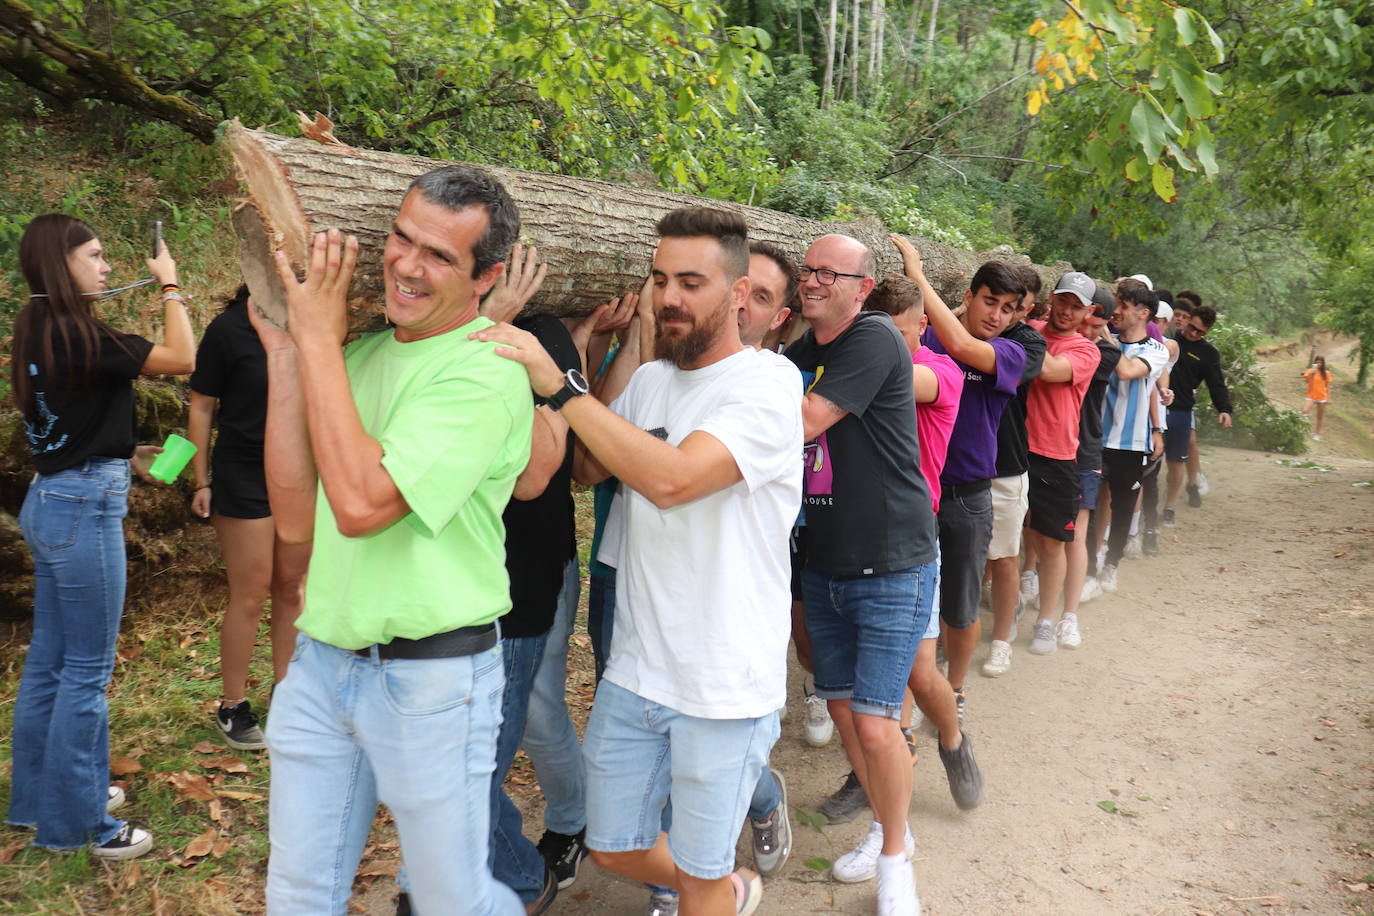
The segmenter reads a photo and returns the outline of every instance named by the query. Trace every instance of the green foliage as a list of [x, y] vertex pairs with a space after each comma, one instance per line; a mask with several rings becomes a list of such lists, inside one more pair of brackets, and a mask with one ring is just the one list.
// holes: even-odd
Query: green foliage
[[1357, 337], [1360, 341], [1358, 351], [1359, 366], [1357, 384], [1362, 386], [1367, 383], [1370, 365], [1374, 363], [1374, 244], [1367, 242], [1350, 251], [1348, 257], [1330, 260], [1323, 272], [1321, 300], [1325, 308], [1319, 317], [1322, 322], [1337, 332]]
[[1210, 407], [1210, 398], [1205, 386], [1198, 390], [1196, 409], [1198, 435], [1200, 439], [1223, 444], [1291, 454], [1303, 454], [1307, 449], [1308, 421], [1297, 411], [1281, 407], [1270, 400], [1265, 389], [1264, 377], [1258, 370], [1255, 348], [1261, 335], [1258, 329], [1245, 325], [1219, 321], [1206, 338], [1219, 350], [1224, 374], [1234, 407], [1233, 424], [1230, 430], [1223, 430]]

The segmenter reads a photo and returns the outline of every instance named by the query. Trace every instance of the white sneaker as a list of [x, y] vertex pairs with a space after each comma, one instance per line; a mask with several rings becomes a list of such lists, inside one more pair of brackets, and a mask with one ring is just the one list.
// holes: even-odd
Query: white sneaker
[[1057, 647], [1054, 635], [1053, 624], [1047, 619], [1041, 618], [1035, 622], [1033, 637], [1028, 648], [1029, 653], [1040, 655], [1049, 655], [1054, 653]]
[[1130, 536], [1127, 541], [1124, 552], [1124, 558], [1132, 559], [1142, 557], [1143, 554], [1140, 535], [1136, 534]]
[[126, 799], [125, 793], [123, 789], [117, 786], [108, 786], [108, 792], [106, 809], [107, 813], [112, 813], [124, 804]]
[[1103, 590], [1096, 576], [1087, 576], [1085, 580], [1080, 595], [1080, 604], [1086, 603], [1102, 595]]
[[834, 731], [834, 724], [828, 712], [827, 702], [814, 694], [810, 694], [805, 697], [805, 712], [804, 735], [807, 744], [813, 747], [824, 747], [830, 741]]
[[1082, 644], [1082, 638], [1078, 626], [1077, 614], [1067, 614], [1056, 625], [1055, 630], [1058, 646], [1068, 649], [1076, 649]]
[[1038, 600], [1039, 587], [1037, 572], [1027, 570], [1020, 573], [1020, 596], [1022, 604], [1028, 606], [1033, 602]]
[[1007, 672], [1011, 666], [1012, 647], [1010, 642], [994, 639], [991, 643], [990, 653], [989, 657], [982, 667], [983, 674], [988, 677], [997, 677]]
[[[1198, 495], [1205, 496], [1209, 494], [1209, 486], [1205, 474], [1199, 471], [1197, 478]], [[1313, 437], [1318, 439], [1321, 437]]]
[[1101, 588], [1104, 593], [1116, 593], [1118, 589], [1118, 574], [1116, 566], [1104, 566], [1100, 568], [1099, 583]]
[[[883, 847], [883, 828], [881, 823], [874, 819], [868, 833], [855, 849], [839, 857], [832, 866], [832, 875], [835, 880], [844, 883], [857, 883], [870, 880], [877, 875], [877, 861]], [[908, 861], [914, 856], [915, 842], [908, 825], [906, 829], [905, 857]]]
[[878, 888], [877, 916], [920, 916], [921, 909], [916, 886], [913, 863], [905, 860], [894, 862], [885, 861], [885, 857], [880, 857], [877, 868]]

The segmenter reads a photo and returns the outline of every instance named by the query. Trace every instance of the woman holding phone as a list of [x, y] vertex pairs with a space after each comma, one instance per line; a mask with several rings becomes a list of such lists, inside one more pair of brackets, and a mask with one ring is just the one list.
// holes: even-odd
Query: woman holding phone
[[[271, 598], [271, 645], [275, 681], [284, 678], [296, 637], [295, 622], [302, 608], [304, 579], [310, 556], [310, 544], [288, 544], [278, 539], [267, 496], [263, 456], [268, 392], [266, 354], [247, 313], [253, 306], [246, 286], [241, 286], [220, 314], [208, 325], [197, 352], [196, 369], [190, 380], [191, 398], [187, 436], [198, 448], [192, 460], [196, 489], [191, 502], [194, 515], [212, 520], [220, 546], [228, 581], [228, 600], [220, 630], [222, 696], [215, 720], [228, 746], [238, 750], [257, 750], [267, 746], [258, 719], [246, 695], [249, 667], [265, 601]], [[219, 427], [212, 460], [209, 456], [211, 422]]]
[[177, 266], [163, 243], [146, 265], [161, 288], [164, 324], [161, 344], [113, 329], [96, 315], [93, 303], [104, 296], [110, 271], [100, 239], [87, 224], [63, 214], [47, 214], [30, 221], [20, 242], [20, 267], [32, 294], [15, 320], [11, 364], [12, 394], [23, 417], [37, 472], [20, 512], [20, 525], [35, 565], [33, 632], [16, 702], [13, 731], [13, 776], [8, 822], [36, 828], [34, 846], [68, 850], [90, 844], [95, 857], [120, 859], [138, 856], [152, 848], [151, 834], [111, 816], [124, 794], [109, 784], [108, 712], [105, 692], [112, 673], [127, 573], [123, 532], [131, 465], [144, 478], [156, 447], [136, 446], [133, 379], [139, 375], [188, 374], [194, 366], [194, 337], [177, 282]]

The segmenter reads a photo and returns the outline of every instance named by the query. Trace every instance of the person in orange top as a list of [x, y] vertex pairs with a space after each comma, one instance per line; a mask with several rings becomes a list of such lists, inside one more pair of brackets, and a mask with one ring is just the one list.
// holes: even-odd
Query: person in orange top
[[1319, 441], [1326, 407], [1329, 400], [1329, 376], [1324, 357], [1316, 356], [1313, 365], [1302, 373], [1308, 384], [1303, 413], [1309, 414], [1315, 404], [1316, 410], [1316, 417], [1313, 429], [1313, 439]]

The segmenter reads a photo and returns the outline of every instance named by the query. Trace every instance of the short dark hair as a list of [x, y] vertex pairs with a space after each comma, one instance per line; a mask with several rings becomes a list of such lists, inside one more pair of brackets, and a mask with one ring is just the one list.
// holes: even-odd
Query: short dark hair
[[983, 264], [975, 273], [969, 285], [969, 290], [976, 295], [980, 289], [985, 288], [994, 295], [1013, 294], [1022, 298], [1027, 292], [1026, 282], [1019, 267], [1004, 261], [992, 260]]
[[1174, 300], [1174, 294], [1169, 290], [1165, 288], [1157, 288], [1155, 291], [1161, 303], [1169, 304], [1172, 307]]
[[1150, 319], [1154, 318], [1158, 308], [1159, 300], [1157, 295], [1142, 282], [1124, 280], [1119, 283], [1116, 295], [1123, 302], [1148, 309]]
[[1042, 281], [1038, 272], [1032, 267], [1028, 265], [1020, 265], [1019, 269], [1026, 288], [1026, 292], [1034, 296], [1038, 297], [1042, 289]]
[[1196, 318], [1202, 322], [1206, 328], [1210, 329], [1215, 324], [1217, 317], [1217, 313], [1212, 307], [1199, 305], [1190, 312], [1191, 317]]
[[721, 266], [725, 269], [727, 284], [747, 275], [749, 249], [747, 224], [740, 214], [715, 208], [701, 207], [686, 207], [670, 211], [659, 220], [656, 227], [659, 238], [682, 238], [711, 237], [717, 241], [721, 250]]
[[1193, 309], [1201, 306], [1203, 300], [1199, 294], [1191, 290], [1182, 290], [1177, 293], [1175, 301], [1184, 300], [1191, 304], [1191, 308], [1186, 309], [1191, 313]]
[[895, 317], [913, 310], [917, 312], [917, 318], [924, 314], [924, 308], [922, 294], [919, 286], [905, 276], [891, 275], [878, 282], [863, 303], [863, 311], [879, 311]]
[[786, 284], [783, 300], [778, 307], [787, 307], [796, 310], [799, 287], [798, 267], [783, 249], [770, 242], [757, 240], [749, 242], [749, 252], [768, 258], [774, 262], [786, 279]]
[[472, 253], [474, 260], [471, 276], [475, 279], [492, 266], [505, 261], [520, 233], [521, 224], [517, 207], [502, 184], [490, 174], [469, 165], [450, 165], [433, 170], [414, 178], [406, 192], [418, 191], [426, 201], [456, 211], [478, 205], [487, 211], [488, 223], [481, 237], [474, 243]]

